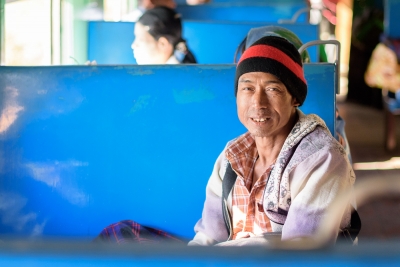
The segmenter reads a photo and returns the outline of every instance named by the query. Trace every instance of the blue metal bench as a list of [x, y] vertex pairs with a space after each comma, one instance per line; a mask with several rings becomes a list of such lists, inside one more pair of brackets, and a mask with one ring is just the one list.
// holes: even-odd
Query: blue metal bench
[[[235, 65], [106, 66], [14, 67], [0, 67], [0, 235], [59, 237], [93, 238], [107, 225], [120, 220], [131, 219], [146, 225], [156, 227], [186, 238], [194, 237], [193, 226], [200, 217], [205, 196], [205, 187], [216, 158], [227, 142], [246, 131], [237, 118], [233, 86]], [[302, 109], [306, 113], [317, 113], [325, 120], [332, 133], [335, 128], [335, 66], [331, 64], [305, 64], [305, 72], [309, 87], [309, 93]]]
[[96, 266], [103, 267], [116, 266], [120, 267], [143, 266], [164, 266], [180, 267], [193, 266], [197, 267], [204, 266], [246, 266], [253, 267], [269, 264], [285, 267], [300, 266], [310, 266], [310, 263], [329, 267], [344, 266], [365, 267], [374, 266], [396, 266], [400, 260], [399, 248], [400, 244], [397, 240], [373, 242], [365, 240], [357, 246], [350, 246], [346, 244], [337, 244], [333, 247], [326, 247], [322, 249], [303, 251], [289, 249], [285, 250], [260, 247], [198, 247], [165, 245], [159, 246], [155, 245], [149, 246], [101, 246], [97, 244], [85, 244], [73, 242], [65, 242], [61, 243], [53, 242], [40, 243], [36, 242], [7, 242], [0, 244], [0, 265], [10, 267], [30, 266], [61, 267], [69, 266], [82, 267], [91, 267]]
[[[268, 25], [275, 25], [284, 27], [293, 32], [301, 39], [303, 43], [318, 39], [318, 26], [305, 23], [286, 24], [268, 23], [268, 24], [256, 22], [251, 23], [207, 21], [183, 21], [183, 36], [188, 41], [188, 45], [194, 54], [199, 64], [214, 64], [233, 63], [235, 51], [250, 29]], [[132, 52], [131, 45], [134, 38], [133, 33], [134, 23], [130, 22], [98, 22], [94, 21], [89, 23], [88, 54], [89, 60], [96, 60], [98, 64], [134, 64], [135, 62]], [[308, 49], [312, 62], [318, 62], [318, 50], [315, 46]]]

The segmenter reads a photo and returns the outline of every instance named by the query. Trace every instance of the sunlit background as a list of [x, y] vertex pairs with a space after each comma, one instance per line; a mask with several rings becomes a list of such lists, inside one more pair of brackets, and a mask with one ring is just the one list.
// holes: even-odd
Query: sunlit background
[[87, 59], [87, 21], [94, 21], [98, 20], [113, 21], [129, 20], [129, 13], [133, 11], [137, 5], [137, 0], [18, 0], [6, 0], [4, 7], [4, 25], [5, 39], [4, 43], [5, 49], [3, 64], [8, 65], [22, 65], [29, 66], [33, 65], [84, 64]]
[[[137, 8], [137, 0], [5, 0], [4, 7], [4, 46], [2, 58], [2, 65], [28, 66], [37, 65], [67, 65], [84, 64], [88, 58], [87, 51], [88, 21], [132, 21], [132, 12]], [[314, 24], [321, 24], [320, 39], [324, 40], [337, 38], [341, 43], [340, 71], [341, 69], [340, 82], [341, 88], [339, 96], [343, 98], [348, 94], [348, 64], [349, 60], [352, 20], [352, 0], [340, 1], [335, 8], [337, 16], [330, 16], [327, 10], [324, 14], [328, 20], [324, 21], [320, 11], [322, 0], [311, 0], [310, 4], [313, 9], [310, 14], [310, 22]], [[334, 62], [336, 55], [335, 47], [328, 44], [325, 48], [328, 62]], [[329, 32], [327, 22], [336, 26], [335, 32]]]

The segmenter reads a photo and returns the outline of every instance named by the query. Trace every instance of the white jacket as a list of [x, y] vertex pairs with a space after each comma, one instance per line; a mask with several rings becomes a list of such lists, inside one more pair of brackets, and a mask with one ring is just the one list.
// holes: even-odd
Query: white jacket
[[[327, 208], [335, 199], [339, 195], [352, 188], [355, 181], [355, 175], [343, 148], [330, 133], [322, 119], [315, 115], [305, 115], [298, 109], [299, 119], [288, 136], [281, 150], [266, 186], [263, 203], [264, 211], [271, 221], [273, 232], [281, 232], [283, 240], [313, 236], [327, 212]], [[222, 196], [223, 180], [228, 162], [225, 155], [230, 152], [229, 146], [234, 140], [229, 142], [218, 158], [206, 188], [206, 196], [202, 216], [195, 226], [196, 235], [189, 245], [212, 245], [229, 240], [231, 231], [225, 222], [223, 216], [224, 205], [231, 215], [231, 193], [223, 206]], [[343, 207], [343, 216], [335, 220], [336, 231], [349, 225], [351, 214], [350, 203]]]

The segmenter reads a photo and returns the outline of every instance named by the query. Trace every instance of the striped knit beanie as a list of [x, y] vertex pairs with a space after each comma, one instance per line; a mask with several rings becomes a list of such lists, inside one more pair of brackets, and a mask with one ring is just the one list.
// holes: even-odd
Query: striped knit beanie
[[301, 56], [295, 46], [285, 39], [281, 37], [273, 36], [265, 36], [254, 43], [243, 53], [237, 65], [235, 79], [235, 96], [237, 95], [238, 85], [238, 81], [241, 75], [251, 72], [264, 72], [273, 74], [285, 85], [291, 95], [302, 105], [307, 95], [307, 84], [304, 75]]

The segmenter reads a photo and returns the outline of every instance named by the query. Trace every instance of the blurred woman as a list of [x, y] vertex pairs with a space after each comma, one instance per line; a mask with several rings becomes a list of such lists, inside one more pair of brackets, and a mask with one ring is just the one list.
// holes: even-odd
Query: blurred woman
[[135, 25], [134, 31], [135, 39], [131, 46], [135, 58], [138, 64], [171, 64], [196, 63], [195, 57], [192, 54], [187, 47], [186, 42], [182, 37], [182, 25], [180, 15], [170, 8], [163, 6], [159, 6], [146, 11], [139, 19]]

